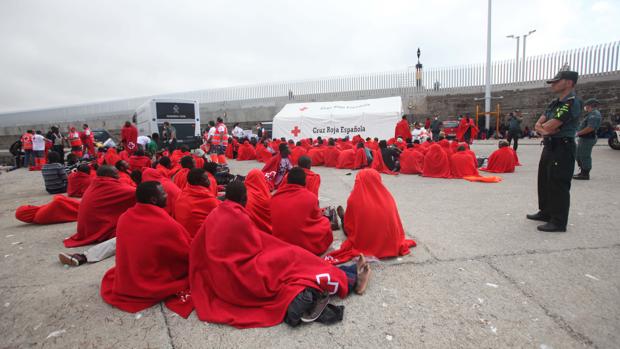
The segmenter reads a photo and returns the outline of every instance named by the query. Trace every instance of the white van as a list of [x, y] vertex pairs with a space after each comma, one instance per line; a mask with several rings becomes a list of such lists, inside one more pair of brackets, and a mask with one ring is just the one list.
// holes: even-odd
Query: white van
[[133, 121], [137, 126], [139, 135], [150, 136], [154, 133], [159, 133], [161, 138], [164, 122], [169, 122], [176, 130], [177, 146], [186, 145], [193, 149], [200, 146], [201, 135], [200, 122], [199, 105], [198, 101], [179, 99], [151, 99], [146, 102], [137, 108], [133, 116]]

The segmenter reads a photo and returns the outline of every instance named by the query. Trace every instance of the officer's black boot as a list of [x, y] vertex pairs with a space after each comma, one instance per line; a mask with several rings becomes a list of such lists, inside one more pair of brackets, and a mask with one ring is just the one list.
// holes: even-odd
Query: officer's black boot
[[550, 219], [551, 218], [540, 211], [534, 214], [528, 214], [527, 213], [526, 218], [532, 220], [548, 222]]
[[584, 170], [582, 169], [580, 173], [577, 175], [573, 176], [573, 179], [580, 180], [588, 180], [590, 179], [589, 174], [590, 170]]

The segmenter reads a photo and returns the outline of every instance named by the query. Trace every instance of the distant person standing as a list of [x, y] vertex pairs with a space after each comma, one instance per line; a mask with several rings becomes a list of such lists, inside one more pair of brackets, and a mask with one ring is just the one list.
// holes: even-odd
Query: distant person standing
[[584, 109], [587, 113], [579, 126], [579, 130], [576, 135], [578, 138], [578, 143], [576, 153], [576, 159], [577, 163], [580, 168], [580, 173], [574, 176], [573, 179], [580, 180], [589, 180], [590, 178], [589, 174], [592, 167], [592, 160], [591, 156], [593, 147], [597, 141], [597, 132], [601, 124], [602, 118], [598, 109], [599, 105], [598, 99], [590, 98], [584, 102]]
[[217, 123], [215, 127], [215, 133], [212, 139], [212, 145], [215, 146], [216, 151], [218, 158], [218, 163], [222, 164], [227, 162], [224, 156], [226, 149], [228, 145], [228, 137], [229, 137], [227, 128], [223, 122], [223, 119], [220, 117], [217, 118]]
[[261, 123], [259, 122], [256, 127], [257, 135], [258, 139], [262, 139], [265, 133], [265, 130]]
[[431, 129], [430, 128], [431, 122], [430, 118], [427, 117], [424, 124], [424, 128], [427, 130]]
[[71, 126], [69, 130], [68, 139], [72, 154], [73, 154], [79, 158], [82, 158], [83, 154], [83, 144], [81, 140], [79, 132], [77, 131], [75, 127]]
[[176, 130], [170, 123], [166, 121], [163, 125], [164, 125], [162, 133], [164, 142], [167, 146], [168, 150], [171, 152], [175, 150], [176, 149], [177, 139]]
[[45, 137], [43, 136], [41, 131], [37, 130], [33, 138], [32, 145], [33, 143], [34, 162], [35, 164], [34, 169], [39, 170], [41, 169], [45, 162]]
[[538, 230], [548, 232], [566, 232], [570, 203], [570, 188], [575, 165], [575, 136], [582, 107], [582, 102], [577, 97], [574, 90], [578, 77], [578, 73], [574, 71], [560, 71], [555, 77], [547, 82], [558, 98], [552, 101], [536, 123], [535, 130], [544, 137], [543, 142], [544, 146], [541, 155], [538, 172], [538, 201], [539, 211], [534, 214], [527, 214], [528, 219], [547, 222], [546, 224], [538, 226]]
[[243, 130], [240, 126], [239, 128], [239, 123], [235, 123], [233, 127], [232, 133], [233, 137], [234, 137], [240, 140], [240, 139], [244, 137], [244, 135], [245, 135]]
[[507, 139], [510, 144], [514, 139], [513, 149], [516, 151], [518, 147], [518, 141], [522, 134], [521, 125], [523, 119], [521, 113], [518, 109], [513, 114], [512, 111], [509, 115], [508, 124], [508, 130]]
[[88, 153], [89, 159], [95, 159], [96, 157], [95, 149], [94, 144], [95, 142], [94, 135], [87, 124], [83, 124], [82, 141], [84, 146]]
[[22, 149], [24, 153], [24, 162], [23, 167], [27, 168], [34, 165], [33, 142], [33, 138], [34, 134], [33, 130], [27, 130], [27, 132], [22, 135], [21, 139]]
[[433, 120], [430, 127], [432, 134], [432, 139], [433, 141], [437, 141], [438, 140], [442, 125], [441, 121], [439, 121], [438, 116], [439, 115], [436, 115]]
[[137, 150], [137, 145], [138, 131], [136, 127], [132, 125], [130, 121], [126, 121], [121, 131], [121, 142], [124, 148], [130, 155]]
[[403, 115], [401, 119], [396, 125], [395, 130], [395, 134], [394, 138], [397, 139], [400, 137], [408, 143], [410, 143], [412, 138], [412, 136], [409, 123], [407, 119], [407, 115]]
[[46, 138], [50, 140], [52, 142], [52, 146], [51, 150], [59, 154], [60, 155], [62, 160], [64, 161], [64, 143], [65, 139], [64, 138], [60, 132], [58, 127], [56, 126], [52, 126], [46, 136]]

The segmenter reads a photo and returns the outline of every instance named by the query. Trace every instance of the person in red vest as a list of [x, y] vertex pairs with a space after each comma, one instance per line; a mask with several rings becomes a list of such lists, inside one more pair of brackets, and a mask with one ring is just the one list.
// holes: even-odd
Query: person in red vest
[[471, 119], [468, 112], [465, 117], [461, 119], [458, 127], [456, 137], [459, 142], [465, 142], [468, 144], [472, 144], [474, 139], [477, 137], [478, 132], [478, 128], [475, 124], [473, 119]]
[[228, 145], [228, 139], [229, 137], [227, 128], [223, 122], [223, 119], [220, 117], [217, 118], [217, 123], [215, 127], [215, 131], [211, 141], [212, 146], [214, 146], [217, 155], [218, 163], [222, 164], [226, 164], [226, 157], [224, 156], [226, 149]]
[[24, 153], [24, 162], [23, 167], [28, 168], [34, 165], [33, 141], [34, 134], [33, 130], [27, 130], [27, 132], [23, 134], [20, 140], [22, 144], [22, 149]]
[[77, 156], [80, 159], [83, 155], [83, 144], [79, 133], [76, 129], [75, 127], [71, 126], [69, 131], [68, 138], [69, 143], [71, 148], [71, 152]]
[[407, 142], [410, 142], [412, 137], [411, 131], [409, 125], [406, 115], [402, 115], [402, 120], [397, 123], [395, 130], [395, 139], [401, 138]]
[[124, 148], [130, 155], [137, 150], [137, 145], [138, 131], [136, 127], [132, 125], [130, 121], [126, 121], [121, 131], [121, 142]]
[[94, 145], [95, 142], [94, 135], [87, 124], [83, 124], [82, 140], [83, 144], [87, 151], [90, 159], [95, 159], [96, 155]]

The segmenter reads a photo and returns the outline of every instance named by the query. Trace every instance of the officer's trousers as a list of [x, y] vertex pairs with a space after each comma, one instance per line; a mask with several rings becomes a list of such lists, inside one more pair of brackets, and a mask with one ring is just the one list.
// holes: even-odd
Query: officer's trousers
[[538, 194], [539, 210], [545, 215], [550, 217], [550, 222], [565, 228], [567, 224], [570, 204], [570, 188], [575, 165], [575, 143], [574, 138], [555, 138], [544, 140], [544, 146], [539, 163], [538, 176]]
[[592, 169], [592, 157], [591, 157], [593, 146], [597, 143], [597, 138], [584, 138], [582, 137], [578, 139], [578, 144], [576, 154], [576, 159], [578, 163], [582, 170], [588, 171]]

